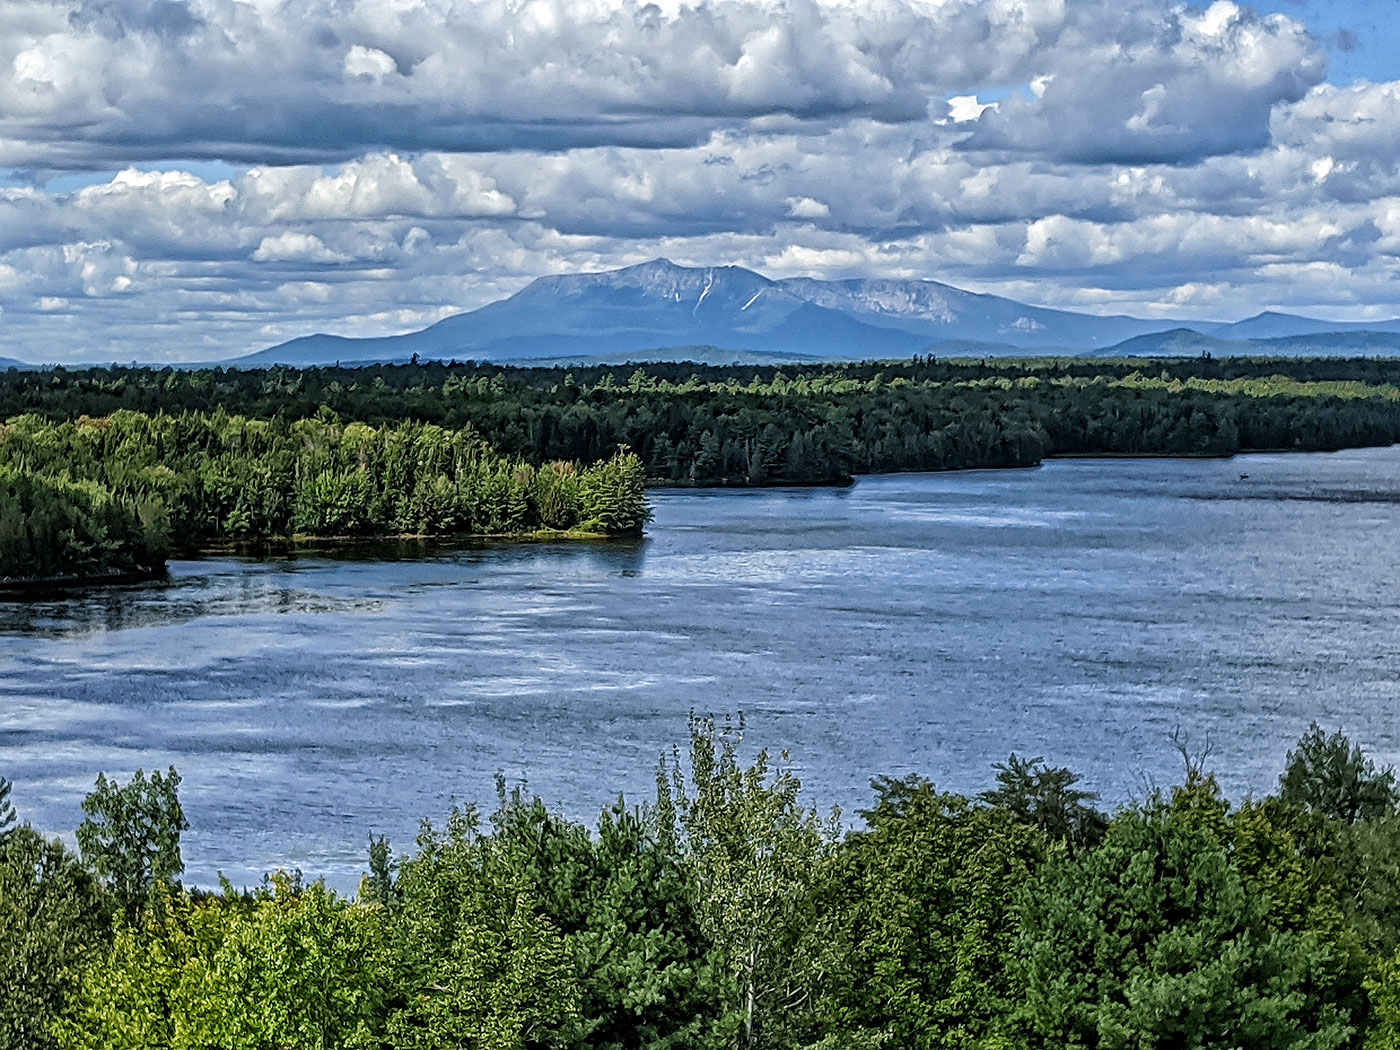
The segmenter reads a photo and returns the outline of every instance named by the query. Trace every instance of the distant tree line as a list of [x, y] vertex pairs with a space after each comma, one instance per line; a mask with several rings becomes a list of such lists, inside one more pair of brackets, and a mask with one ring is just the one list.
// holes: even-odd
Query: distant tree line
[[745, 764], [740, 726], [692, 720], [689, 754], [662, 762], [655, 801], [629, 808], [622, 800], [589, 828], [498, 782], [500, 805], [490, 816], [455, 808], [441, 827], [425, 824], [413, 849], [396, 857], [385, 840], [371, 838], [367, 871], [353, 899], [281, 872], [254, 891], [183, 888], [180, 833], [187, 828], [174, 770], [121, 783], [102, 778], [84, 804], [78, 854], [17, 822], [0, 780], [0, 1046], [20, 1050], [59, 1048], [479, 1048], [483, 1050], [834, 1050], [838, 1048], [1276, 1048], [1389, 1048], [1400, 1044], [1400, 793], [1390, 769], [1379, 769], [1344, 737], [1313, 727], [1290, 753], [1276, 793], [1234, 806], [1189, 756], [1182, 783], [1107, 814], [1071, 771], [1013, 755], [980, 796], [952, 795], [917, 777], [874, 780], [874, 802], [853, 827], [806, 807], [791, 769], [763, 753]]
[[227, 412], [263, 420], [292, 420], [324, 413], [379, 425], [410, 421], [456, 428], [470, 426], [500, 452], [537, 465], [555, 460], [597, 461], [623, 444], [637, 452], [652, 483], [756, 485], [841, 482], [858, 473], [1034, 465], [1047, 456], [1068, 454], [1217, 455], [1264, 449], [1325, 450], [1400, 441], [1400, 362], [1374, 359], [1133, 361], [1055, 360], [952, 362], [918, 357], [908, 362], [764, 367], [658, 364], [626, 369], [517, 369], [492, 366], [434, 364], [338, 369], [201, 370], [108, 369], [0, 374], [0, 417], [29, 412], [55, 422], [131, 408], [148, 413]]
[[648, 517], [642, 463], [618, 449], [587, 468], [565, 461], [533, 463], [494, 452], [469, 425], [453, 431], [429, 424], [344, 425], [330, 418], [252, 420], [219, 412], [146, 415], [129, 411], [59, 423], [22, 415], [0, 426], [0, 551], [5, 554], [3, 575], [18, 579], [100, 575], [112, 570], [157, 567], [174, 540], [182, 546], [306, 537], [515, 535], [546, 530], [621, 536], [640, 532]]
[[953, 362], [918, 357], [908, 362], [757, 368], [664, 364], [631, 369], [509, 369], [468, 363], [264, 371], [115, 368], [0, 372], [0, 467], [11, 468], [0, 488], [0, 586], [19, 579], [114, 576], [151, 571], [173, 539], [186, 546], [294, 537], [438, 536], [572, 530], [612, 535], [637, 533], [648, 519], [643, 485], [753, 485], [842, 483], [859, 473], [1032, 466], [1053, 455], [1224, 455], [1247, 449], [1325, 450], [1400, 442], [1400, 362], [1383, 360], [1163, 361], [1052, 360]]

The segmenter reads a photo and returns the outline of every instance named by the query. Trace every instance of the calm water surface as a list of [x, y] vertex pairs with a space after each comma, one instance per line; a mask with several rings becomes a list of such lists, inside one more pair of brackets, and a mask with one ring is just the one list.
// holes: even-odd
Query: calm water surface
[[815, 803], [861, 808], [872, 774], [920, 772], [950, 790], [982, 790], [993, 763], [1015, 750], [1070, 765], [1113, 802], [1179, 775], [1169, 736], [1179, 726], [1235, 797], [1271, 788], [1286, 749], [1313, 718], [1344, 729], [1386, 761], [1400, 762], [1400, 448], [1196, 461], [1054, 461], [1037, 470], [867, 477], [849, 489], [659, 493], [648, 539], [634, 543], [509, 546], [386, 561], [213, 559], [172, 563], [169, 583], [37, 604], [0, 603], [0, 765], [24, 817], [50, 831], [71, 831], [96, 773], [177, 765], [192, 826], [185, 849], [190, 879], [208, 884], [220, 870], [242, 884], [277, 866], [299, 866], [342, 887], [355, 885], [371, 830], [407, 847], [421, 817], [443, 818], [451, 799], [489, 801], [496, 769], [586, 820], [617, 795], [648, 796], [659, 753], [684, 740], [687, 711], [746, 711], [751, 742], [789, 748]]

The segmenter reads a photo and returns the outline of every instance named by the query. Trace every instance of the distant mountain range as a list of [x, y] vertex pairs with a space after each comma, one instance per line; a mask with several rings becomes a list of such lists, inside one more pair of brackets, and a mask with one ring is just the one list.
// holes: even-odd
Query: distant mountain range
[[239, 367], [300, 366], [456, 359], [527, 365], [545, 365], [690, 360], [718, 364], [901, 358], [926, 353], [949, 357], [1055, 354], [1107, 356], [1400, 355], [1400, 319], [1362, 324], [1336, 323], [1270, 311], [1236, 323], [1152, 320], [1119, 315], [1100, 316], [1036, 307], [998, 296], [973, 293], [931, 280], [870, 279], [827, 281], [805, 278], [774, 280], [738, 266], [695, 268], [662, 259], [609, 272], [542, 277], [507, 299], [445, 319], [421, 331], [381, 338], [355, 338], [315, 333], [225, 363]]
[[777, 281], [739, 267], [690, 268], [659, 260], [612, 272], [542, 277], [510, 298], [446, 319], [422, 331], [394, 337], [355, 339], [319, 334], [296, 339], [238, 360], [239, 365], [344, 363], [383, 360], [468, 358], [506, 363], [649, 359], [674, 347], [709, 347], [743, 355], [785, 360], [821, 360], [908, 356], [949, 341], [995, 344], [1015, 352], [1076, 349], [1093, 352], [1130, 337], [1161, 329], [1161, 323], [1126, 317], [1098, 317], [1028, 306], [1005, 298], [963, 291], [934, 281], [859, 280], [826, 282], [802, 277]]
[[509, 298], [447, 319], [421, 331], [393, 337], [358, 339], [319, 334], [293, 340], [231, 362], [240, 366], [342, 364], [420, 359], [469, 359], [535, 365], [690, 359], [718, 364], [906, 357], [919, 352], [950, 356], [999, 356], [1048, 353], [1108, 355], [1217, 354], [1400, 353], [1400, 320], [1363, 325], [1335, 323], [1270, 312], [1237, 323], [1160, 321], [1124, 316], [1098, 316], [1031, 306], [1007, 298], [965, 291], [935, 281], [876, 279], [825, 281], [807, 278], [775, 280], [736, 266], [697, 268], [656, 261], [609, 272], [542, 277]]

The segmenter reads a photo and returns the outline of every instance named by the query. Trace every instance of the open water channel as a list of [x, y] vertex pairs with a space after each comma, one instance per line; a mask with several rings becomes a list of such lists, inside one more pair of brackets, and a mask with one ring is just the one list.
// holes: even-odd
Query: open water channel
[[173, 561], [168, 582], [34, 603], [0, 603], [0, 774], [13, 780], [20, 815], [47, 831], [71, 833], [95, 776], [177, 765], [192, 829], [184, 840], [189, 882], [211, 884], [220, 870], [242, 885], [281, 865], [352, 889], [372, 830], [408, 847], [422, 817], [442, 821], [452, 800], [490, 802], [498, 768], [578, 818], [591, 819], [616, 796], [649, 797], [659, 755], [685, 740], [687, 712], [746, 712], [750, 743], [788, 749], [814, 803], [854, 811], [869, 802], [872, 775], [920, 772], [945, 788], [974, 792], [991, 782], [991, 765], [1014, 750], [1073, 767], [1112, 804], [1174, 781], [1182, 766], [1169, 737], [1178, 729], [1235, 798], [1271, 789], [1288, 747], [1313, 719], [1344, 729], [1384, 762], [1400, 762], [1400, 447], [1314, 455], [1263, 455], [1224, 460], [1057, 460], [1035, 470], [865, 477], [848, 489], [656, 492], [655, 521], [641, 542], [494, 546], [386, 559], [325, 557]]

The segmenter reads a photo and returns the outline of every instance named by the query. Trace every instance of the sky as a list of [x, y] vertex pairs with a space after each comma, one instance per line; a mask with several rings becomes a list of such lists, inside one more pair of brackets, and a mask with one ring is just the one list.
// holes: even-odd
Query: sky
[[1226, 0], [1200, 5], [1129, 0], [0, 0], [0, 356], [36, 362], [220, 360], [316, 331], [363, 336], [409, 331], [513, 293], [540, 275], [616, 268], [661, 256], [688, 265], [740, 264], [771, 276], [926, 278], [1056, 308], [1168, 318], [1239, 319], [1270, 308], [1350, 321], [1400, 316], [1400, 0], [1271, 0], [1252, 7]]

